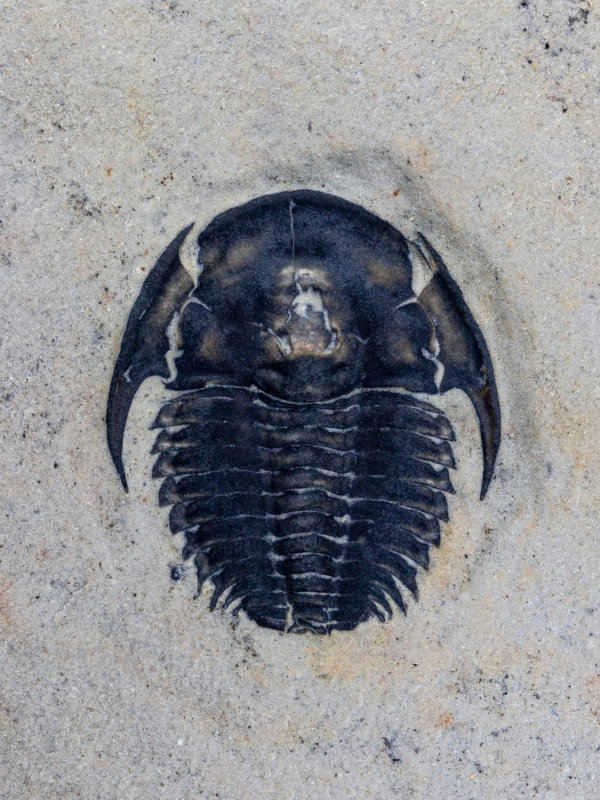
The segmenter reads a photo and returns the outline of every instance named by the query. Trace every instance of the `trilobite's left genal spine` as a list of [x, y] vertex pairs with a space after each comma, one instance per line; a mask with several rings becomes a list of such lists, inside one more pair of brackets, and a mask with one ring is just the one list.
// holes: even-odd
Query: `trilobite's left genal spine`
[[170, 377], [166, 354], [170, 347], [167, 332], [174, 310], [172, 306], [173, 294], [180, 301], [193, 289], [193, 281], [179, 260], [179, 250], [192, 226], [188, 225], [173, 241], [161, 256], [143, 285], [142, 290], [131, 311], [111, 381], [106, 419], [107, 437], [110, 452], [124, 489], [128, 489], [122, 458], [123, 439], [128, 412], [138, 388], [146, 378], [151, 376]]
[[[451, 424], [439, 410], [421, 398], [458, 388], [467, 394], [479, 418], [484, 465], [481, 492], [483, 498], [491, 479], [500, 440], [500, 411], [491, 360], [482, 334], [441, 257], [423, 237], [411, 244], [389, 224], [345, 200], [309, 190], [263, 197], [220, 215], [202, 232], [186, 229], [163, 255], [148, 278], [131, 313], [111, 385], [107, 416], [108, 441], [114, 462], [126, 488], [121, 452], [128, 409], [139, 386], [148, 375], [161, 375], [176, 394], [157, 415], [154, 477], [163, 478], [159, 502], [171, 506], [170, 529], [185, 534], [184, 558], [194, 558], [200, 585], [209, 578], [215, 586], [211, 606], [221, 597], [261, 625], [285, 631], [322, 633], [353, 628], [372, 616], [383, 620], [392, 613], [392, 603], [405, 611], [402, 586], [416, 596], [418, 569], [428, 567], [430, 546], [440, 542], [440, 524], [448, 519], [446, 494], [453, 491], [448, 470], [454, 468]], [[429, 279], [418, 295], [412, 288], [412, 262], [417, 257], [429, 272]], [[196, 261], [191, 270], [178, 255], [183, 242]]]

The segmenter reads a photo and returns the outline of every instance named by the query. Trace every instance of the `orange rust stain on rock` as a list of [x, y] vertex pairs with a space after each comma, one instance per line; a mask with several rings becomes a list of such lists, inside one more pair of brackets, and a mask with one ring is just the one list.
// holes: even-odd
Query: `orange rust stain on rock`
[[569, 312], [577, 310], [581, 308], [583, 301], [580, 293], [572, 289], [559, 295], [559, 301], [564, 310]]
[[455, 508], [449, 522], [442, 527], [442, 542], [440, 548], [431, 548], [430, 555], [431, 561], [430, 570], [419, 578], [420, 589], [425, 589], [425, 583], [428, 591], [431, 595], [447, 596], [450, 591], [457, 595], [462, 589], [462, 583], [468, 578], [468, 572], [466, 568], [464, 554], [470, 554], [474, 545], [474, 539], [468, 535], [473, 528], [472, 521], [468, 514], [460, 508]]
[[0, 578], [0, 633], [5, 635], [11, 632], [16, 628], [16, 624], [14, 616], [14, 603], [12, 599], [12, 593], [14, 584], [6, 578]]
[[600, 674], [597, 674], [586, 680], [584, 685], [586, 694], [590, 705], [590, 711], [600, 725]]
[[139, 98], [136, 91], [133, 87], [129, 92], [129, 99], [128, 108], [134, 117], [140, 138], [146, 133], [150, 116], [150, 112], [148, 108]]
[[441, 713], [434, 724], [434, 728], [437, 730], [442, 730], [446, 729], [450, 727], [454, 724], [454, 720], [452, 714], [448, 711]]
[[[396, 659], [396, 648], [394, 636], [398, 632], [392, 620], [376, 628], [374, 621], [368, 625], [373, 629], [365, 636], [351, 636], [334, 634], [318, 640], [316, 644], [307, 648], [308, 665], [317, 677], [327, 679], [336, 679], [342, 682], [353, 682], [365, 675], [403, 671], [409, 668], [404, 661], [400, 662]], [[402, 615], [398, 609], [394, 614]]]
[[430, 172], [434, 165], [432, 155], [424, 148], [419, 140], [414, 138], [408, 138], [402, 142], [403, 150], [410, 161], [411, 167], [418, 173]]

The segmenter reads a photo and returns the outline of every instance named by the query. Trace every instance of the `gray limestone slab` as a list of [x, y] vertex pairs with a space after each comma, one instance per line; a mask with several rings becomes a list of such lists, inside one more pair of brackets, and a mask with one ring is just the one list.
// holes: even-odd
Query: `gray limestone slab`
[[[600, 795], [599, 509], [600, 217], [600, 16], [586, 0], [344, 2], [260, 0], [52, 0], [46, 3], [0, 2], [0, 276], [0, 416], [2, 488], [0, 496], [0, 798], [4, 800], [159, 800], [317, 800], [321, 798], [414, 798], [470, 800], [530, 798], [589, 800]], [[109, 381], [129, 311], [155, 259], [181, 229], [262, 194], [307, 187], [344, 196], [412, 235], [421, 230], [443, 255], [487, 338], [497, 375], [503, 414], [503, 440], [494, 480], [484, 501], [479, 502], [480, 456], [474, 412], [460, 392], [443, 398], [457, 431], [455, 488], [442, 541], [406, 615], [324, 637], [278, 634], [219, 608], [211, 614], [190, 565], [179, 582], [171, 581], [170, 564], [179, 563], [181, 542], [172, 537], [151, 476], [152, 420], [163, 392], [159, 379], [144, 384], [132, 409], [124, 447], [130, 494], [121, 489], [105, 443], [104, 418]]]

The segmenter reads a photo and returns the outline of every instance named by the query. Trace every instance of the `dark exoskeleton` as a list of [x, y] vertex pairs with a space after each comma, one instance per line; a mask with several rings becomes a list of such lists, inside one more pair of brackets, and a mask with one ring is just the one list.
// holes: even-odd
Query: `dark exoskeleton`
[[335, 629], [352, 629], [373, 615], [384, 621], [392, 612], [391, 601], [405, 611], [401, 585], [416, 595], [418, 567], [428, 568], [430, 546], [440, 542], [440, 522], [448, 520], [446, 493], [453, 492], [448, 470], [454, 467], [451, 445], [454, 435], [447, 417], [422, 397], [458, 388], [467, 394], [479, 418], [483, 455], [482, 499], [489, 486], [500, 441], [500, 411], [491, 361], [483, 336], [445, 264], [423, 236], [410, 242], [393, 226], [356, 205], [325, 193], [303, 190], [262, 197], [220, 215], [202, 231], [190, 226], [175, 239], [150, 273], [131, 312], [112, 379], [107, 412], [108, 443], [123, 486], [127, 488], [121, 449], [129, 408], [140, 385], [148, 376], [161, 376], [175, 395], [157, 414], [154, 476], [161, 478], [160, 504], [171, 505], [170, 530], [185, 534], [184, 559], [194, 559], [200, 586], [209, 578], [214, 586], [211, 608], [222, 595], [260, 625], [284, 631], [325, 633]]

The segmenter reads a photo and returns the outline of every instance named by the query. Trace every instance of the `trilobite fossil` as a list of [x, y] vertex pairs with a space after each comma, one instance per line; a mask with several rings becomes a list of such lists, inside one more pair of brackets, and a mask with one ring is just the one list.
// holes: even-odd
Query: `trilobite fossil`
[[423, 397], [459, 388], [471, 399], [479, 421], [483, 456], [482, 499], [490, 482], [500, 441], [500, 412], [491, 359], [480, 330], [440, 256], [422, 235], [412, 242], [384, 220], [341, 198], [308, 189], [261, 197], [217, 216], [203, 231], [191, 226], [179, 234], [152, 269], [130, 314], [110, 387], [107, 414], [108, 445], [123, 486], [127, 488], [122, 456], [123, 435], [130, 406], [141, 383], [149, 376], [161, 376], [174, 396], [157, 412], [154, 477], [163, 479], [159, 494], [160, 505], [169, 505], [171, 532], [184, 534], [183, 559], [194, 559], [200, 587], [209, 578], [213, 583], [212, 609], [220, 597], [260, 625], [283, 631], [324, 633], [352, 629], [372, 616], [387, 620], [394, 604], [404, 611], [403, 586], [416, 596], [418, 569], [428, 567], [430, 546], [440, 544], [440, 523], [446, 521], [454, 434], [448, 418]]

